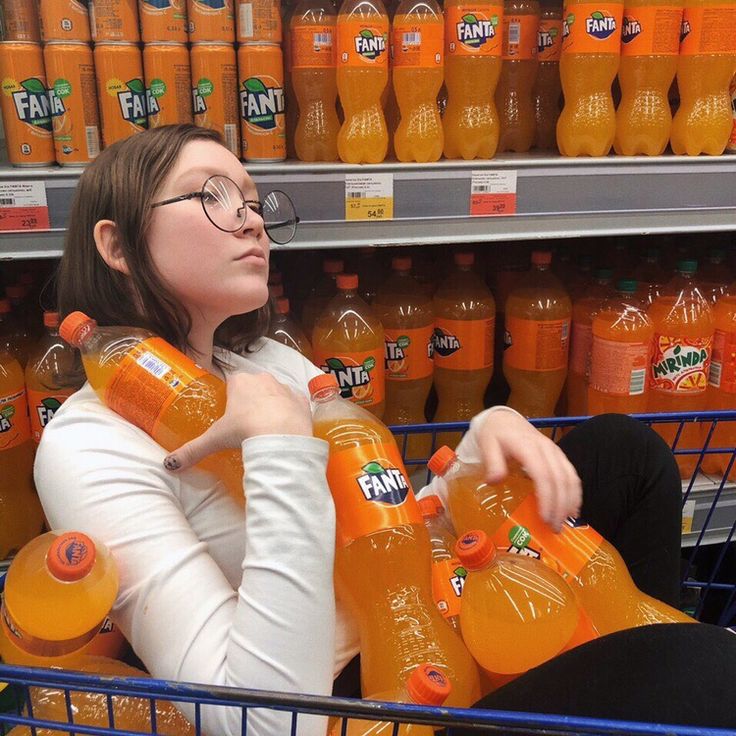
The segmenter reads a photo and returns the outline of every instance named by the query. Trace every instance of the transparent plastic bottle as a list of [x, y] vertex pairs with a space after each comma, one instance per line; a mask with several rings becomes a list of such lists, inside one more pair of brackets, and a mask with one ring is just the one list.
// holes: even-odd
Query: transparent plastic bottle
[[732, 281], [732, 275], [726, 263], [726, 255], [724, 250], [720, 248], [714, 248], [709, 251], [707, 257], [702, 265], [698, 270], [698, 285], [704, 297], [713, 305], [723, 296], [727, 293], [729, 285]]
[[308, 360], [313, 361], [313, 353], [311, 345], [304, 332], [291, 315], [289, 300], [284, 297], [277, 297], [274, 302], [274, 314], [272, 315], [267, 336], [276, 341], [288, 346], [304, 355]]
[[638, 292], [643, 302], [648, 306], [660, 295], [663, 286], [669, 279], [666, 272], [661, 263], [659, 248], [649, 248], [645, 250], [643, 258], [633, 271], [633, 277], [637, 282]]
[[301, 316], [302, 326], [307, 336], [311, 339], [315, 324], [331, 300], [337, 293], [336, 279], [338, 274], [343, 272], [344, 264], [342, 259], [329, 258], [324, 260], [322, 264], [322, 275], [316, 283], [310, 294], [305, 301]]

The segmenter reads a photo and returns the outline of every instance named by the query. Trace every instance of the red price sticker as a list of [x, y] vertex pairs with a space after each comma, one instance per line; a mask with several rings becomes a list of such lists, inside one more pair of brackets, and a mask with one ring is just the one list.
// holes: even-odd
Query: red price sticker
[[45, 186], [43, 181], [0, 182], [0, 231], [13, 231], [46, 230], [50, 229], [50, 225]]
[[470, 216], [497, 216], [512, 215], [516, 213], [516, 195], [517, 171], [499, 171], [495, 172], [481, 171], [473, 171], [471, 181]]

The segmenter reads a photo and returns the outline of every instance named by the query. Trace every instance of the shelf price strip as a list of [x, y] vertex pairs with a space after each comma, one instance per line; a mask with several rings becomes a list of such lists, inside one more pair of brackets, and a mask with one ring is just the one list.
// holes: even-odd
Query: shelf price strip
[[0, 231], [49, 230], [50, 226], [45, 186], [44, 181], [0, 182]]
[[347, 221], [355, 220], [372, 221], [393, 219], [394, 196], [393, 189], [393, 173], [368, 173], [366, 174], [346, 174], [345, 179], [345, 217]]
[[517, 171], [483, 171], [477, 170], [472, 172], [470, 202], [470, 216], [497, 216], [512, 215], [516, 213], [516, 201]]

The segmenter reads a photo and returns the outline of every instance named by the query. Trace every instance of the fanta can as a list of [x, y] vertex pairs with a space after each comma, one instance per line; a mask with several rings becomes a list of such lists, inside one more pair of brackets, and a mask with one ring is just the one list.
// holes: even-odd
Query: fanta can
[[559, 64], [562, 41], [562, 12], [561, 3], [550, 0], [542, 0], [541, 5], [539, 29], [537, 35], [537, 56], [539, 64], [533, 94], [536, 122], [534, 147], [541, 150], [557, 150], [556, 127], [560, 112], [561, 92]]
[[322, 267], [322, 275], [316, 282], [305, 302], [301, 317], [302, 324], [307, 335], [312, 338], [315, 324], [325, 310], [332, 299], [337, 293], [336, 279], [338, 274], [342, 273], [344, 269], [344, 260], [331, 258], [323, 260]]
[[338, 293], [329, 303], [315, 324], [312, 342], [315, 364], [327, 373], [332, 373], [337, 380], [342, 397], [350, 400], [381, 418], [385, 408], [385, 389], [384, 330], [377, 316], [358, 294], [358, 277], [354, 274], [338, 274], [336, 281]]
[[62, 41], [72, 41], [91, 42], [91, 36], [88, 6], [87, 0], [38, 0], [38, 6], [41, 37], [44, 42], [57, 40]]
[[448, 706], [467, 707], [479, 698], [478, 669], [460, 638], [446, 623], [433, 602], [429, 562], [431, 558], [429, 537], [398, 449], [391, 433], [376, 417], [355, 404], [339, 399], [340, 390], [333, 375], [315, 377], [309, 383], [314, 409], [314, 435], [330, 443], [327, 479], [335, 503], [337, 530], [335, 565], [336, 590], [349, 609], [359, 629], [360, 639], [362, 693], [398, 692], [416, 666], [430, 662], [452, 682], [452, 693], [446, 702]]
[[191, 69], [189, 52], [185, 44], [165, 42], [144, 44], [143, 54], [148, 118], [149, 127], [154, 128], [169, 124], [192, 123]]
[[93, 42], [113, 41], [136, 42], [140, 40], [138, 13], [138, 0], [89, 0], [90, 28]]
[[4, 41], [23, 41], [36, 43], [40, 42], [40, 32], [38, 18], [38, 9], [35, 0], [5, 0], [0, 6], [0, 39]]
[[289, 299], [284, 297], [277, 297], [274, 302], [274, 309], [269, 326], [268, 337], [289, 347], [299, 352], [309, 360], [313, 362], [313, 354], [311, 345], [306, 335], [290, 313]]
[[282, 21], [279, 0], [236, 0], [236, 21], [237, 33], [236, 40], [240, 43], [282, 43]]
[[186, 0], [138, 0], [142, 42], [147, 43], [169, 42], [180, 43], [186, 43], [188, 39], [187, 28], [187, 17]]
[[234, 0], [187, 0], [188, 35], [191, 43], [213, 42], [226, 43], [234, 43], [235, 37], [235, 31]]

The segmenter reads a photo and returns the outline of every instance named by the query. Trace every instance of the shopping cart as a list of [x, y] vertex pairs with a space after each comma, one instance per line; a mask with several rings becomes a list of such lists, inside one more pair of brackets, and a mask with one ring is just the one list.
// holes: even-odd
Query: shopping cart
[[[256, 714], [267, 712], [282, 720], [273, 736], [298, 736], [301, 718], [317, 715], [335, 718], [379, 720], [395, 724], [385, 736], [397, 736], [399, 724], [416, 723], [442, 727], [463, 726], [495, 733], [612, 734], [687, 736], [734, 736], [734, 731], [683, 726], [473, 709], [453, 709], [221, 687], [147, 679], [98, 676], [70, 672], [0, 665], [0, 682], [8, 683], [0, 699], [13, 704], [0, 713], [0, 736], [16, 726], [26, 727], [25, 734], [45, 733], [40, 729], [55, 729], [64, 733], [132, 736], [141, 732], [118, 729], [115, 724], [115, 702], [121, 696], [142, 698], [150, 710], [150, 731], [157, 734], [156, 703], [160, 699], [188, 705], [196, 736], [202, 733], [202, 708], [237, 708], [240, 719], [240, 734], [247, 736]], [[736, 532], [736, 485], [724, 479], [708, 477], [699, 472], [704, 456], [716, 453], [730, 457], [729, 470], [736, 460], [736, 448], [711, 447], [710, 441], [719, 423], [736, 421], [736, 411], [635, 415], [646, 424], [670, 424], [676, 428], [673, 449], [676, 454], [697, 454], [696, 473], [683, 484], [683, 541], [688, 553], [683, 573], [683, 587], [697, 595], [692, 610], [699, 619], [707, 614], [724, 627], [736, 622], [736, 567], [731, 543]], [[104, 702], [108, 716], [108, 726], [86, 726], [74, 721], [73, 704], [76, 693], [96, 693]], [[66, 706], [66, 721], [51, 721], [34, 712], [31, 688], [57, 689]], [[411, 433], [430, 434], [433, 452], [440, 433], [466, 431], [467, 423], [440, 424], [393, 427], [402, 449]], [[686, 449], [677, 447], [684, 425], [696, 421], [706, 430], [702, 447]], [[534, 419], [534, 425], [551, 433], [553, 439], [566, 428], [579, 424], [585, 417]], [[427, 458], [405, 457], [407, 468], [416, 477], [425, 471]], [[346, 736], [348, 720], [343, 720], [336, 734]]]

